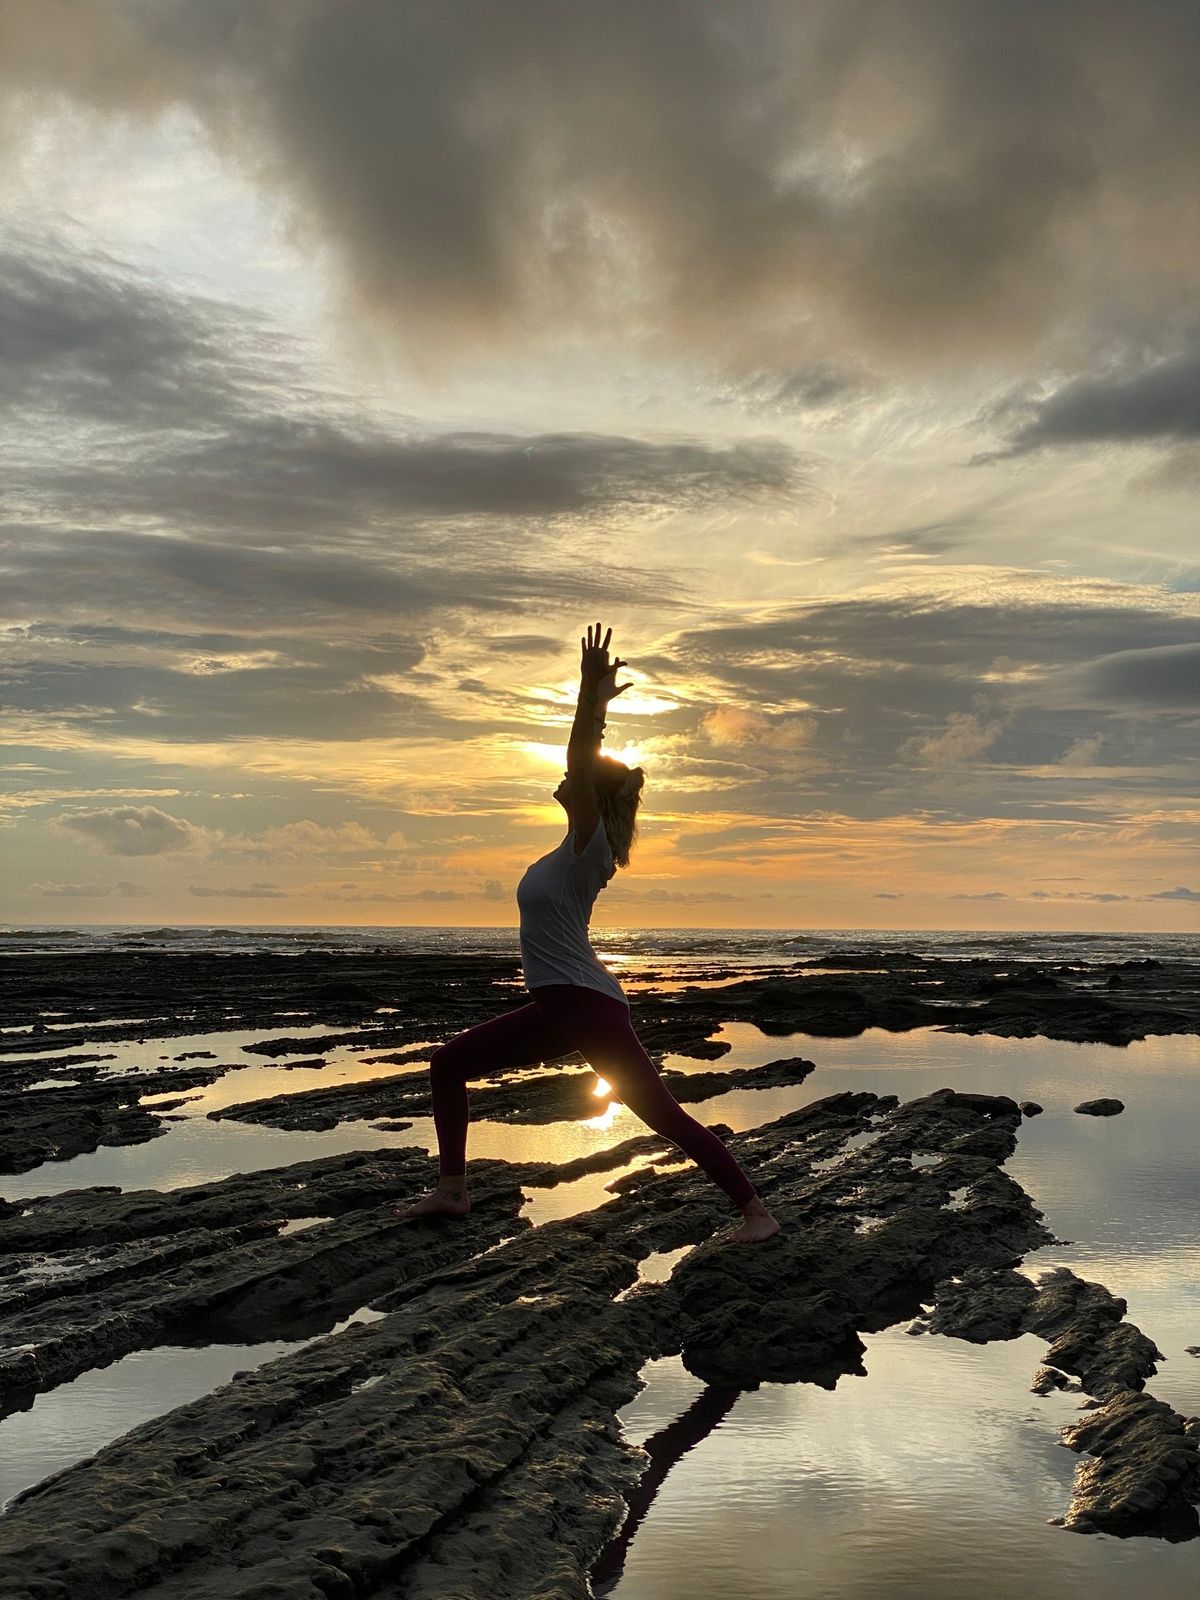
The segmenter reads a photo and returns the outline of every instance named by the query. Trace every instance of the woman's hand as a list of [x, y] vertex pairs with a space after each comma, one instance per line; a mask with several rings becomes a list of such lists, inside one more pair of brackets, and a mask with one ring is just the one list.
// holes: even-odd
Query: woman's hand
[[629, 664], [617, 657], [610, 663], [608, 647], [612, 632], [611, 626], [606, 632], [601, 643], [601, 626], [598, 622], [588, 626], [586, 638], [581, 637], [581, 676], [585, 682], [595, 684], [598, 701], [605, 704], [631, 686], [631, 682], [617, 686], [615, 681], [618, 668]]

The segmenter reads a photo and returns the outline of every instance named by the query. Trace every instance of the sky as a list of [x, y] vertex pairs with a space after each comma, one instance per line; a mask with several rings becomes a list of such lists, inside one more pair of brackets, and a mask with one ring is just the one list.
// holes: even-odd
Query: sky
[[0, 591], [5, 739], [0, 821], [9, 923], [516, 925], [515, 882], [565, 831], [557, 802], [586, 624], [609, 625], [633, 686], [611, 709], [606, 748], [647, 772], [637, 848], [596, 905], [595, 926], [1193, 930], [1199, 925], [1200, 459], [1200, 20], [1175, 0], [742, 0], [454, 0], [0, 0]]

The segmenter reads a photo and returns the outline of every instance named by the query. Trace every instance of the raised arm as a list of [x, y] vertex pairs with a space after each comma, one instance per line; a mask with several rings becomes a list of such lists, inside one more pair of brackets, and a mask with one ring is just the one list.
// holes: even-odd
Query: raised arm
[[608, 649], [612, 628], [607, 629], [601, 644], [601, 624], [588, 625], [586, 637], [581, 637], [581, 681], [575, 716], [567, 748], [568, 787], [576, 853], [580, 853], [592, 837], [599, 819], [594, 783], [595, 762], [600, 751], [607, 703], [630, 685], [615, 686], [616, 670], [627, 663], [617, 658], [610, 663]]

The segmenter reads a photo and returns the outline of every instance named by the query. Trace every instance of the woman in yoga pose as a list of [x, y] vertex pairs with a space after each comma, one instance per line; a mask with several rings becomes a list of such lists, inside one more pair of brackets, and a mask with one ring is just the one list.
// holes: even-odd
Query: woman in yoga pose
[[740, 1211], [743, 1219], [726, 1242], [749, 1243], [768, 1239], [780, 1228], [719, 1136], [685, 1112], [669, 1091], [631, 1026], [627, 996], [591, 947], [587, 931], [595, 898], [620, 867], [628, 867], [644, 773], [600, 753], [605, 707], [630, 684], [616, 685], [621, 659], [609, 660], [610, 627], [602, 638], [598, 622], [581, 641], [581, 687], [567, 754], [567, 772], [553, 794], [567, 813], [569, 832], [557, 848], [530, 866], [518, 886], [521, 958], [530, 1003], [467, 1030], [436, 1049], [431, 1058], [431, 1085], [441, 1171], [435, 1190], [398, 1213], [405, 1218], [437, 1214], [462, 1216], [470, 1209], [465, 1176], [468, 1105], [467, 1080], [489, 1072], [512, 1070], [577, 1051], [613, 1086], [619, 1099], [652, 1129], [677, 1145], [710, 1176]]

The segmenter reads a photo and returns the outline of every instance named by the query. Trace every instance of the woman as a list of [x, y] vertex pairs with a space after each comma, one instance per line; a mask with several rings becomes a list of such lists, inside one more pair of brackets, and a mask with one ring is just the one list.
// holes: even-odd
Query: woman
[[407, 1218], [436, 1214], [462, 1216], [469, 1210], [465, 1174], [468, 1109], [467, 1080], [489, 1072], [509, 1071], [577, 1051], [613, 1086], [621, 1101], [650, 1127], [677, 1145], [701, 1167], [740, 1210], [743, 1220], [727, 1242], [748, 1243], [764, 1240], [779, 1230], [748, 1177], [716, 1134], [687, 1114], [670, 1093], [631, 1026], [627, 998], [618, 982], [596, 957], [587, 930], [595, 898], [620, 867], [628, 866], [644, 774], [600, 753], [605, 706], [631, 685], [616, 685], [617, 669], [629, 663], [609, 659], [610, 627], [601, 642], [598, 622], [581, 641], [581, 687], [567, 754], [567, 772], [553, 794], [568, 814], [569, 832], [556, 849], [530, 866], [518, 886], [521, 957], [530, 1003], [459, 1034], [432, 1054], [431, 1080], [440, 1174], [435, 1190], [397, 1214]]

